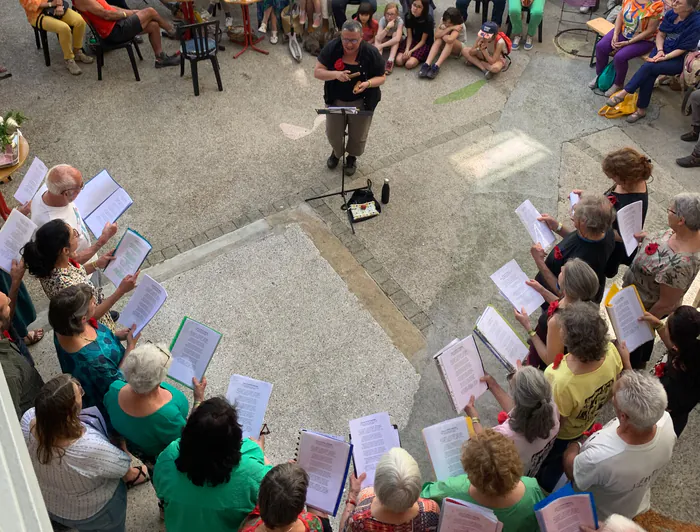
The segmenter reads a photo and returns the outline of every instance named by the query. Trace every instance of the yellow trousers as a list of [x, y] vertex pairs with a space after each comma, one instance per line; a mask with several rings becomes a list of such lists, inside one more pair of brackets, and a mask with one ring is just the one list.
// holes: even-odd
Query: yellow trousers
[[[86, 28], [86, 23], [82, 16], [75, 11], [69, 8], [65, 12], [62, 18], [58, 19], [53, 17], [40, 15], [33, 25], [48, 32], [57, 33], [65, 60], [74, 59], [73, 49], [80, 49], [83, 45], [83, 41]], [[71, 28], [73, 29], [71, 36]]]

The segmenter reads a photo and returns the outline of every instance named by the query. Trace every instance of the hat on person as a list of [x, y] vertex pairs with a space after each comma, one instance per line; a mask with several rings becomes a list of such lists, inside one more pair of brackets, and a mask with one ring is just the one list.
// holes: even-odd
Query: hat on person
[[498, 31], [498, 25], [494, 22], [489, 21], [483, 23], [478, 33], [478, 36], [484, 38], [489, 38], [495, 35]]

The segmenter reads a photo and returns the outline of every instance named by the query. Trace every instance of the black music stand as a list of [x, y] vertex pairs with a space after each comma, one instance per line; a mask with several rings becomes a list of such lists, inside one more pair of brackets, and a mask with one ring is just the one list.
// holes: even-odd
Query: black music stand
[[316, 196], [304, 199], [310, 201], [338, 195], [343, 198], [343, 203], [341, 206], [341, 210], [347, 211], [351, 229], [353, 234], [355, 234], [354, 226], [351, 215], [348, 209], [346, 194], [367, 188], [366, 186], [347, 190], [345, 188], [345, 165], [346, 159], [345, 150], [348, 125], [348, 115], [372, 115], [373, 111], [367, 111], [361, 110], [355, 107], [332, 107], [328, 108], [316, 109], [317, 114], [323, 115], [336, 114], [341, 114], [343, 117], [343, 144], [342, 167], [341, 190], [339, 191]]

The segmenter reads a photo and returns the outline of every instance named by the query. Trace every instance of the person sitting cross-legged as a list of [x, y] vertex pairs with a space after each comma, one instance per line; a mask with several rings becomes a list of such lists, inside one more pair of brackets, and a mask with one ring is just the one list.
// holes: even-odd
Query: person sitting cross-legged
[[120, 44], [131, 41], [138, 35], [144, 33], [148, 34], [151, 45], [156, 57], [155, 68], [180, 65], [180, 55], [167, 56], [162, 48], [161, 35], [161, 29], [165, 30], [168, 34], [174, 37], [176, 34], [173, 25], [163, 19], [153, 7], [137, 10], [127, 10], [109, 5], [105, 0], [74, 0], [74, 6], [95, 29], [101, 38], [108, 44]]

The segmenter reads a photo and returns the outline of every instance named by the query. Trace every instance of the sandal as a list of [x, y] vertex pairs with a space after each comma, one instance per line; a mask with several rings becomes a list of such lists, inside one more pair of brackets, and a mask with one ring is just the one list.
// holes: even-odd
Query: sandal
[[[138, 472], [137, 476], [133, 479], [125, 483], [128, 490], [134, 487], [148, 482], [150, 478], [145, 471], [147, 469], [145, 465], [138, 467], [133, 467], [130, 469], [136, 469]], [[143, 476], [143, 480], [139, 480], [142, 478]]]
[[25, 344], [28, 346], [34, 345], [43, 339], [44, 333], [43, 329], [35, 329], [37, 330], [29, 331], [27, 335], [24, 339]]
[[616, 95], [615, 94], [606, 101], [606, 105], [610, 107], [614, 107], [620, 103], [624, 100], [624, 96]]
[[643, 114], [638, 111], [640, 110], [637, 110], [626, 118], [627, 123], [634, 123], [643, 118], [646, 116], [646, 113]]

